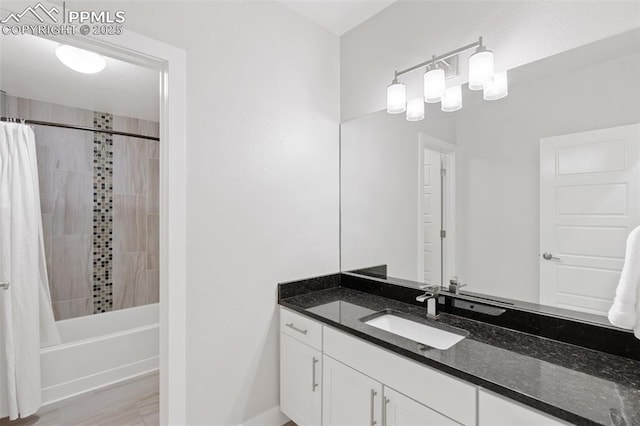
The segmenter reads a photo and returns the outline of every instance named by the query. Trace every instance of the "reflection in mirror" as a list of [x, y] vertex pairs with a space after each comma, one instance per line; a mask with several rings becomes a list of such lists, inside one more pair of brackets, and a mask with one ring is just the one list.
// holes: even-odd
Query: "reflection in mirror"
[[640, 223], [640, 32], [635, 30], [535, 62], [509, 71], [509, 97], [494, 101], [483, 101], [482, 96], [463, 87], [463, 108], [456, 112], [442, 112], [438, 104], [425, 104], [425, 120], [408, 123], [403, 116], [382, 111], [341, 124], [341, 259], [344, 272], [384, 264], [389, 277], [448, 286], [452, 278], [468, 285], [463, 291], [561, 308], [604, 317], [611, 304], [623, 263], [626, 234]]

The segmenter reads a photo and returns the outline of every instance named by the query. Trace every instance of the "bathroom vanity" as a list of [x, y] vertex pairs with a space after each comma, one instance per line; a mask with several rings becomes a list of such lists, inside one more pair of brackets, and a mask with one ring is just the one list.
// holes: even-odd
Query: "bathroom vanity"
[[[415, 302], [422, 290], [388, 283], [383, 280], [344, 273], [279, 285], [280, 322], [281, 410], [298, 425], [492, 425], [640, 425], [640, 361], [518, 331], [516, 321], [511, 329], [490, 324], [500, 317], [515, 317], [511, 309], [495, 303], [474, 304], [469, 313], [472, 319], [446, 311], [461, 313], [463, 309], [451, 309], [453, 296], [440, 296], [438, 320], [425, 319], [425, 305]], [[442, 333], [462, 337], [445, 350], [397, 334], [404, 334], [429, 342], [430, 334], [411, 335], [411, 329], [395, 323], [386, 323], [387, 331], [371, 321], [386, 315], [398, 318]], [[572, 328], [558, 318], [557, 328]], [[591, 327], [587, 324], [575, 324], [576, 329]]]

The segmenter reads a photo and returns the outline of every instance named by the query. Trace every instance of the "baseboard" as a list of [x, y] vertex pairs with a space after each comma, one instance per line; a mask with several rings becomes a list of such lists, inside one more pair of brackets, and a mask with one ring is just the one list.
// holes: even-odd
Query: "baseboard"
[[237, 426], [281, 426], [288, 422], [289, 418], [280, 411], [279, 406], [275, 406], [250, 419], [243, 423]]

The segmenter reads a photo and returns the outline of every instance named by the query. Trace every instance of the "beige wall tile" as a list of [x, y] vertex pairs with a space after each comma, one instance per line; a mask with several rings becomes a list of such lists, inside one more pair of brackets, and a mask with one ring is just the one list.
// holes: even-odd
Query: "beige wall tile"
[[136, 133], [148, 136], [159, 137], [159, 123], [157, 122], [140, 119], [138, 122], [138, 127]]
[[[43, 237], [44, 243], [46, 264], [49, 281], [51, 281], [52, 273], [52, 224], [53, 214], [42, 214]], [[51, 285], [51, 283], [48, 284]]]
[[147, 233], [146, 221], [147, 217], [146, 212], [146, 197], [142, 196], [128, 195], [114, 195], [114, 214], [113, 237], [113, 247], [115, 253], [121, 253], [146, 251], [147, 243], [146, 233]]
[[22, 98], [17, 98], [17, 118], [28, 119], [43, 121], [52, 121], [53, 117], [53, 105], [49, 103], [43, 102]]
[[48, 127], [45, 138], [49, 140], [43, 142], [50, 150], [50, 160], [53, 168], [64, 170], [93, 171], [93, 149], [94, 151], [93, 133], [77, 130]]
[[159, 269], [159, 215], [147, 215], [147, 269]]
[[92, 231], [93, 217], [93, 173], [85, 171], [77, 171], [55, 170], [53, 174], [53, 233], [57, 235], [80, 234], [90, 234]]
[[161, 142], [157, 141], [148, 140], [147, 142], [148, 148], [148, 155], [150, 159], [159, 159], [160, 157], [160, 143]]
[[148, 149], [146, 141], [142, 139], [119, 136], [114, 136], [113, 141], [113, 190], [114, 194], [138, 195], [146, 194], [147, 190], [148, 162]]
[[92, 288], [92, 262], [91, 235], [66, 235], [60, 236], [54, 235], [52, 238], [52, 273], [50, 277], [51, 296], [53, 301], [63, 301], [81, 298], [90, 296], [90, 292]]
[[53, 213], [54, 207], [53, 179], [54, 173], [54, 169], [47, 169], [43, 168], [38, 171], [39, 183], [39, 190], [41, 209], [41, 213], [46, 214]]
[[93, 311], [92, 300], [90, 296], [85, 298], [75, 299], [57, 302], [52, 302], [55, 318], [57, 320], [61, 320], [83, 316], [91, 315]]
[[139, 303], [140, 293], [146, 294], [147, 283], [146, 270], [146, 252], [136, 252], [134, 253], [122, 253], [114, 255], [113, 264], [113, 309], [121, 309], [139, 305], [145, 303]]
[[148, 162], [148, 183], [147, 206], [147, 213], [152, 214], [157, 214], [159, 211], [159, 160], [149, 159]]
[[147, 270], [147, 282], [148, 300], [146, 303], [159, 303], [159, 269], [153, 270]]

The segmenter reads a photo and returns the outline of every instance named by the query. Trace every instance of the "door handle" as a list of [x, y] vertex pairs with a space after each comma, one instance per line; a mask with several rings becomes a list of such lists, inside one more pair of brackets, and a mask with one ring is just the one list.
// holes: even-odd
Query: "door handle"
[[553, 256], [551, 253], [547, 252], [544, 252], [542, 256], [544, 260], [548, 260], [547, 261], [551, 260], [555, 261], [559, 261], [562, 260], [558, 257]]
[[10, 282], [8, 281], [0, 281], [0, 289], [4, 290], [8, 290], [10, 286]]
[[315, 392], [315, 390], [318, 386], [318, 384], [316, 382], [316, 364], [320, 361], [315, 357], [313, 357], [312, 366], [312, 392]]
[[387, 404], [389, 404], [390, 400], [386, 397], [382, 398], [384, 399], [382, 407], [382, 426], [387, 426]]
[[286, 326], [302, 334], [306, 335], [308, 332], [307, 328], [306, 330], [305, 328], [304, 330], [297, 327], [292, 323], [287, 323]]
[[375, 412], [374, 414], [375, 397], [378, 393], [373, 389], [371, 389], [370, 398], [370, 426], [375, 426], [376, 422], [374, 418]]

